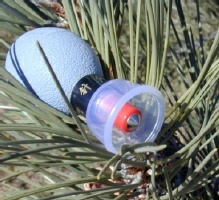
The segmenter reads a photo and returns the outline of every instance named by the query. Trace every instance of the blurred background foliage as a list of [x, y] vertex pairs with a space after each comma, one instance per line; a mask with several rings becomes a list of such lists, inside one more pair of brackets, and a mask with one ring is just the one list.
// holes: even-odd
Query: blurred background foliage
[[[219, 145], [218, 128], [219, 119], [218, 108], [219, 63], [218, 54], [219, 49], [218, 16], [219, 10], [218, 1], [190, 0], [137, 0], [123, 0], [117, 1], [109, 0], [64, 0], [60, 1], [44, 0], [16, 0], [12, 1], [0, 0], [0, 133], [0, 195], [1, 199], [88, 199], [217, 199], [219, 187], [219, 164], [218, 149]], [[118, 155], [114, 155], [103, 149], [101, 145], [89, 132], [85, 123], [76, 116], [67, 116], [50, 107], [37, 99], [4, 70], [4, 63], [8, 49], [17, 37], [29, 30], [44, 26], [50, 26], [68, 29], [82, 37], [95, 49], [102, 63], [106, 78], [124, 78], [142, 84], [150, 84], [160, 89], [164, 95], [167, 109], [165, 123], [158, 137], [154, 143], [144, 143], [131, 146], [124, 146]], [[15, 86], [9, 85], [9, 81]]]

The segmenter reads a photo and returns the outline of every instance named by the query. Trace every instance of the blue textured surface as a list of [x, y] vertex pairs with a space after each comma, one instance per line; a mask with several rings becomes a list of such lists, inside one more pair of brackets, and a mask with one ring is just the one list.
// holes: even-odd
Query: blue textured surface
[[101, 66], [98, 58], [90, 46], [78, 36], [66, 30], [58, 28], [39, 28], [28, 32], [18, 38], [9, 51], [6, 60], [6, 68], [12, 75], [32, 92], [36, 96], [46, 103], [59, 110], [69, 115], [69, 111], [63, 99], [50, 74], [37, 46], [36, 41], [38, 40], [42, 47], [57, 77], [69, 100], [71, 96], [72, 90], [75, 85], [84, 75], [95, 74], [103, 76]]

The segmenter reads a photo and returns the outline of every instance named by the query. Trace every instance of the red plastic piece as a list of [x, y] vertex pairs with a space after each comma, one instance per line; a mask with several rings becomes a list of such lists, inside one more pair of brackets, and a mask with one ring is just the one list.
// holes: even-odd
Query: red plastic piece
[[131, 132], [134, 130], [130, 130], [128, 127], [128, 120], [132, 115], [137, 114], [141, 116], [142, 118], [142, 114], [140, 110], [132, 105], [128, 103], [126, 103], [119, 112], [115, 120], [114, 125], [118, 128], [119, 128], [124, 131], [127, 132]]

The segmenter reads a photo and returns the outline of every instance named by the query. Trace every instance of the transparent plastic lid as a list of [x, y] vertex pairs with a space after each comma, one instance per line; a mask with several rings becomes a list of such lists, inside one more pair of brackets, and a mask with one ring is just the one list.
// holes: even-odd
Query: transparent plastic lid
[[[118, 153], [124, 144], [130, 144], [130, 145], [147, 141], [151, 142], [155, 140], [162, 126], [164, 120], [165, 110], [165, 105], [163, 97], [160, 91], [154, 87], [146, 85], [135, 84], [131, 82], [124, 80], [119, 79], [115, 79], [107, 82], [100, 86], [94, 94], [90, 100], [88, 106], [86, 113], [86, 117], [88, 126], [91, 131], [104, 145], [107, 150], [114, 153]], [[141, 121], [138, 127], [132, 131], [128, 132], [123, 130], [114, 124], [119, 112], [127, 103], [130, 104], [141, 111]]]

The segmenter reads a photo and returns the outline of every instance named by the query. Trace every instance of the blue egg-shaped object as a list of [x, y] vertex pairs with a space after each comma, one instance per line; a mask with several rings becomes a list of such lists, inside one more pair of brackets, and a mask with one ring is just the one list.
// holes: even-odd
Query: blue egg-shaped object
[[67, 30], [59, 28], [48, 27], [46, 28], [37, 28], [26, 33], [19, 37], [11, 47], [7, 55], [5, 66], [8, 71], [22, 84], [37, 97], [46, 103], [60, 111], [66, 114], [69, 114], [69, 110], [62, 97], [50, 73], [37, 45], [37, 40], [40, 43], [65, 93], [69, 100], [71, 96], [73, 88], [80, 79], [86, 75], [92, 74], [96, 74], [100, 76], [103, 76], [101, 65], [97, 56], [89, 44], [78, 36]]

